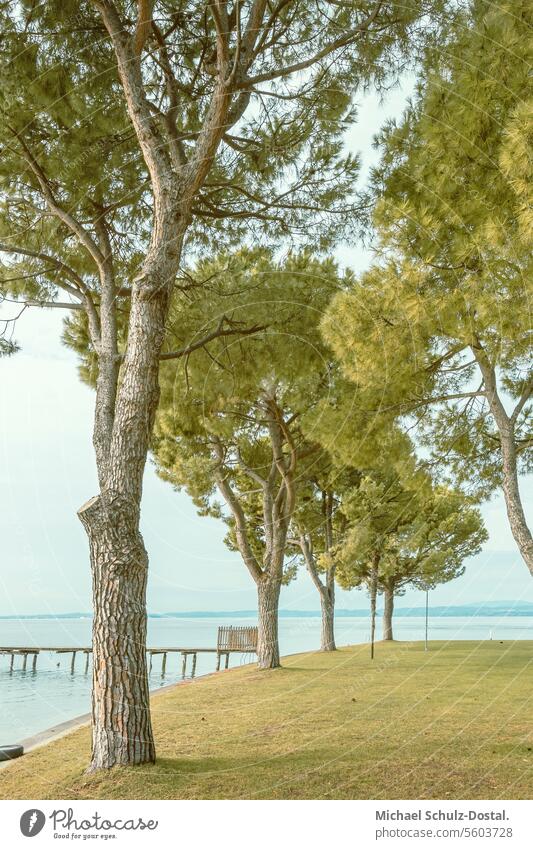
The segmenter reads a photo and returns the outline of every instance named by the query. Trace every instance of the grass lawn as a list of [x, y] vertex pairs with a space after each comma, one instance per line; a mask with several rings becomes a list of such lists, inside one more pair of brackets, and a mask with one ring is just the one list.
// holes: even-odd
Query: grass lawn
[[286, 657], [280, 670], [259, 672], [253, 665], [226, 671], [156, 695], [152, 703], [158, 755], [157, 765], [115, 769], [104, 774], [84, 775], [90, 751], [90, 731], [86, 727], [29, 754], [0, 771], [0, 798], [46, 799], [169, 798], [278, 798], [465, 799], [530, 798], [533, 785], [533, 641], [432, 642], [426, 654], [422, 643], [378, 644], [375, 662], [370, 662], [368, 645], [345, 648], [331, 654], [312, 653]]

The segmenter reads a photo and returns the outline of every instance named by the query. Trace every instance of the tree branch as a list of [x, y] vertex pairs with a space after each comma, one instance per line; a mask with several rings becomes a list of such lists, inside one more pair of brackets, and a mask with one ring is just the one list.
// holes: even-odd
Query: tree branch
[[510, 420], [513, 425], [516, 423], [518, 416], [525, 405], [531, 396], [533, 392], [533, 376], [526, 381], [525, 386], [520, 398], [511, 415]]
[[87, 286], [78, 274], [69, 266], [60, 260], [45, 253], [0, 242], [0, 252], [24, 255], [50, 263], [55, 269], [62, 272], [75, 283], [78, 288], [75, 288], [66, 284], [57, 284], [66, 291], [81, 300], [82, 294], [89, 291]]
[[308, 572], [319, 593], [323, 593], [326, 587], [321, 580], [317, 569], [314, 557], [312, 553], [310, 544], [305, 534], [300, 533], [298, 543], [301, 549]]
[[30, 299], [23, 302], [29, 307], [33, 307], [59, 309], [84, 310], [84, 306], [80, 303], [63, 302], [55, 301], [43, 301], [36, 299]]
[[484, 393], [499, 430], [505, 432], [512, 423], [499, 396], [497, 384], [495, 368], [489, 360], [483, 346], [477, 337], [470, 347], [478, 364], [482, 376], [485, 389]]
[[240, 552], [246, 565], [255, 581], [257, 582], [261, 579], [263, 572], [254, 554], [249, 541], [245, 515], [241, 505], [229, 482], [227, 473], [223, 467], [225, 456], [223, 446], [219, 439], [215, 437], [213, 444], [218, 461], [215, 471], [215, 476], [218, 488], [231, 511], [235, 521], [235, 530]]
[[250, 477], [263, 488], [268, 485], [268, 482], [251, 467], [246, 463], [242, 457], [240, 450], [237, 447], [236, 451], [236, 455], [238, 463], [248, 476]]
[[138, 0], [138, 14], [134, 39], [134, 52], [137, 57], [140, 58], [142, 51], [151, 31], [152, 11], [152, 4], [151, 0]]
[[241, 88], [247, 88], [261, 82], [270, 81], [282, 77], [307, 69], [332, 53], [346, 46], [363, 34], [365, 34], [377, 16], [382, 6], [382, 0], [376, 4], [373, 11], [362, 22], [316, 53], [311, 57], [281, 69], [268, 72], [244, 79], [241, 84]]
[[62, 281], [54, 281], [57, 286], [72, 295], [84, 304], [88, 318], [91, 340], [97, 352], [99, 348], [101, 331], [100, 326], [100, 320], [92, 298], [93, 293], [76, 271], [62, 261], [45, 253], [0, 242], [0, 252], [18, 254], [39, 259], [47, 262], [70, 279], [76, 286], [72, 286]]
[[170, 352], [162, 353], [159, 358], [161, 360], [169, 360], [178, 359], [191, 353], [196, 350], [203, 347], [210, 342], [219, 337], [239, 335], [244, 336], [252, 335], [266, 329], [267, 325], [254, 325], [248, 328], [240, 328], [232, 326], [224, 328], [224, 324], [229, 321], [224, 315], [215, 330], [193, 343], [181, 349]]
[[51, 189], [49, 182], [40, 166], [24, 140], [16, 130], [10, 128], [22, 147], [24, 158], [37, 179], [44, 198], [51, 212], [62, 221], [77, 237], [80, 242], [86, 249], [100, 271], [103, 265], [103, 256], [96, 243], [86, 229], [66, 210], [58, 203]]
[[[296, 464], [296, 451], [293, 440], [276, 403], [273, 399], [268, 399], [265, 406], [268, 414], [267, 422], [272, 443], [274, 462], [282, 480], [279, 490], [274, 502], [274, 513], [276, 522], [283, 518], [287, 526], [294, 509], [295, 493], [293, 476]], [[289, 445], [290, 455], [287, 459], [283, 453], [283, 442], [281, 435]]]
[[162, 195], [166, 196], [175, 187], [169, 152], [157, 124], [152, 118], [142, 78], [139, 57], [132, 53], [131, 37], [123, 25], [113, 0], [91, 0], [94, 6], [98, 9], [113, 44], [117, 61], [118, 71], [124, 92], [127, 110], [133, 126], [151, 178], [156, 202], [160, 200]]

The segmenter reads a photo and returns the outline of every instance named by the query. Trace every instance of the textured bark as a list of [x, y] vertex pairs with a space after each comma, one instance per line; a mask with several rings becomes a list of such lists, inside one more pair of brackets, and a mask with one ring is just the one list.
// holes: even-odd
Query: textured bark
[[260, 669], [272, 669], [280, 666], [280, 658], [278, 632], [278, 612], [281, 583], [281, 578], [272, 578], [265, 576], [257, 582], [258, 600], [258, 664]]
[[98, 246], [82, 231], [78, 235], [98, 266], [102, 284], [101, 316], [102, 332], [93, 441], [95, 448], [101, 494], [82, 508], [79, 514], [89, 536], [93, 580], [94, 610], [93, 747], [92, 768], [154, 761], [155, 753], [151, 727], [146, 658], [146, 621], [145, 602], [148, 561], [139, 528], [143, 475], [159, 397], [158, 372], [171, 294], [178, 273], [184, 236], [191, 220], [191, 205], [208, 172], [225, 129], [232, 93], [226, 82], [227, 63], [222, 44], [217, 44], [218, 74], [212, 100], [198, 137], [196, 154], [186, 166], [181, 161], [174, 137], [165, 132], [153, 115], [147, 100], [140, 60], [151, 26], [150, 4], [140, 3], [134, 36], [128, 33], [113, 2], [94, 0], [113, 44], [127, 110], [150, 176], [154, 210], [150, 246], [132, 286], [127, 347], [118, 378], [114, 285], [111, 272], [110, 247], [100, 226]]
[[511, 416], [508, 415], [499, 395], [495, 370], [488, 359], [481, 343], [478, 341], [471, 347], [482, 374], [487, 401], [499, 433], [501, 444], [503, 490], [507, 513], [511, 531], [526, 565], [533, 577], [533, 538], [526, 520], [521, 499], [518, 479], [515, 428], [517, 417], [531, 395], [531, 378], [527, 384], [523, 395]]
[[383, 641], [393, 640], [393, 634], [392, 619], [394, 607], [394, 589], [387, 585], [384, 590], [384, 601], [383, 624]]
[[527, 523], [521, 500], [518, 480], [516, 450], [513, 436], [510, 432], [500, 431], [501, 441], [503, 476], [503, 489], [507, 513], [511, 531], [526, 565], [533, 577], [533, 538]]
[[334, 628], [334, 598], [328, 588], [324, 587], [320, 594], [321, 608], [321, 651], [336, 651]]
[[335, 585], [334, 581], [335, 565], [331, 566], [327, 573], [325, 582], [322, 581], [315, 562], [311, 541], [305, 534], [300, 534], [299, 544], [303, 554], [307, 570], [319, 593], [321, 606], [321, 651], [332, 651], [336, 650], [334, 630]]
[[[257, 587], [258, 597], [258, 664], [260, 669], [268, 669], [280, 666], [280, 658], [278, 634], [278, 610], [288, 530], [294, 509], [295, 497], [294, 477], [296, 465], [296, 450], [292, 436], [275, 398], [263, 396], [260, 403], [260, 414], [266, 418], [271, 440], [272, 462], [269, 474], [265, 479], [254, 469], [247, 465], [239, 450], [229, 446], [224, 446], [219, 437], [212, 437], [213, 451], [217, 462], [214, 472], [217, 486], [233, 515], [237, 545], [245, 564]], [[233, 449], [236, 461], [247, 476], [262, 488], [263, 520], [265, 539], [261, 563], [257, 558], [251, 543], [249, 521], [243, 505], [241, 492], [232, 486], [230, 468], [225, 464]], [[284, 452], [284, 447], [288, 448], [288, 456]]]
[[100, 280], [99, 314], [82, 280], [80, 288], [84, 295], [92, 344], [99, 359], [93, 437], [100, 493], [78, 511], [89, 538], [94, 603], [93, 752], [91, 769], [154, 761], [155, 754], [151, 728], [146, 663], [146, 617], [145, 608], [147, 557], [139, 530], [139, 521], [143, 474], [158, 400], [158, 369], [171, 290], [178, 271], [183, 237], [191, 215], [179, 191], [179, 182], [171, 170], [153, 126], [144, 93], [139, 62], [133, 60], [126, 34], [112, 4], [101, 3], [102, 14], [115, 48], [128, 111], [152, 180], [154, 215], [151, 243], [140, 271], [132, 285], [127, 348], [122, 364], [117, 345], [116, 295], [112, 251], [103, 206], [93, 224], [96, 237], [59, 204], [39, 164], [25, 146], [28, 163], [39, 184], [50, 213], [60, 219], [92, 258]]
[[79, 515], [89, 537], [92, 573], [94, 614], [93, 623], [93, 662], [92, 723], [93, 743], [91, 770], [129, 764], [154, 762], [155, 752], [150, 717], [148, 682], [146, 664], [146, 610], [145, 606], [148, 559], [138, 528], [138, 508], [119, 494], [107, 493], [105, 497], [95, 497], [80, 509]]
[[[90, 770], [155, 761], [155, 747], [151, 728], [148, 677], [146, 662], [146, 591], [148, 560], [139, 527], [143, 475], [159, 397], [158, 372], [170, 294], [169, 281], [174, 280], [178, 270], [183, 229], [171, 209], [158, 219], [160, 242], [153, 242], [140, 275], [133, 284], [127, 350], [122, 364], [120, 385], [117, 392], [118, 360], [114, 339], [116, 330], [110, 317], [111, 305], [102, 315], [102, 350], [100, 354], [93, 437], [101, 493], [82, 507], [78, 514], [88, 534], [93, 585], [93, 653], [94, 663], [92, 701], [93, 747]], [[110, 338], [106, 347], [106, 332]]]
[[[335, 592], [335, 579], [336, 565], [334, 561], [330, 563], [325, 575], [325, 580], [322, 579], [317, 566], [314, 551], [312, 534], [306, 533], [301, 530], [299, 534], [298, 543], [302, 552], [307, 570], [313, 582], [319, 593], [321, 606], [321, 651], [336, 651], [334, 628]], [[330, 553], [333, 543], [333, 495], [325, 490], [322, 494], [322, 501], [324, 520], [323, 530], [325, 543], [325, 551]]]

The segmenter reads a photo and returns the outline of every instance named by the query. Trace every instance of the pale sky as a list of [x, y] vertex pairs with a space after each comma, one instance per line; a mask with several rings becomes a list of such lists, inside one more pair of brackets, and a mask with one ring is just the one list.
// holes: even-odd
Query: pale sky
[[[0, 539], [2, 543], [0, 578], [0, 615], [49, 614], [91, 610], [87, 539], [75, 511], [97, 491], [91, 436], [94, 393], [78, 380], [75, 355], [59, 343], [62, 317], [61, 311], [26, 310], [15, 333], [24, 350], [15, 357], [0, 359]], [[256, 604], [255, 587], [238, 555], [227, 550], [223, 543], [224, 525], [215, 519], [199, 517], [187, 494], [178, 494], [157, 478], [149, 461], [146, 471], [142, 515], [142, 529], [150, 559], [148, 605], [150, 612], [253, 609]], [[482, 508], [490, 537], [481, 554], [469, 560], [464, 577], [434, 590], [431, 604], [460, 604], [491, 600], [533, 600], [533, 583], [510, 535], [502, 497], [498, 496]], [[350, 146], [362, 153], [365, 169], [375, 159], [369, 141], [387, 115], [399, 113], [405, 100], [405, 91], [392, 93], [384, 108], [377, 108], [370, 97], [363, 101], [358, 127], [350, 133]], [[281, 607], [303, 610], [319, 609], [316, 590], [303, 571], [296, 581], [282, 590]], [[361, 247], [344, 245], [339, 251], [339, 259], [361, 270], [371, 259]], [[368, 605], [364, 593], [339, 591], [337, 605], [342, 608], [363, 608]], [[420, 606], [425, 602], [421, 592], [411, 591], [398, 601], [398, 606]], [[525, 505], [527, 515], [533, 516], [533, 494], [530, 486]]]

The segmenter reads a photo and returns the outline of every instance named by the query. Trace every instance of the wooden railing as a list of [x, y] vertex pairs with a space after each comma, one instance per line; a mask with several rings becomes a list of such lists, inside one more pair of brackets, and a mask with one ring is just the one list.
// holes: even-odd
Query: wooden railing
[[230, 651], [257, 652], [258, 630], [257, 626], [221, 626], [218, 628], [217, 649], [219, 652]]

